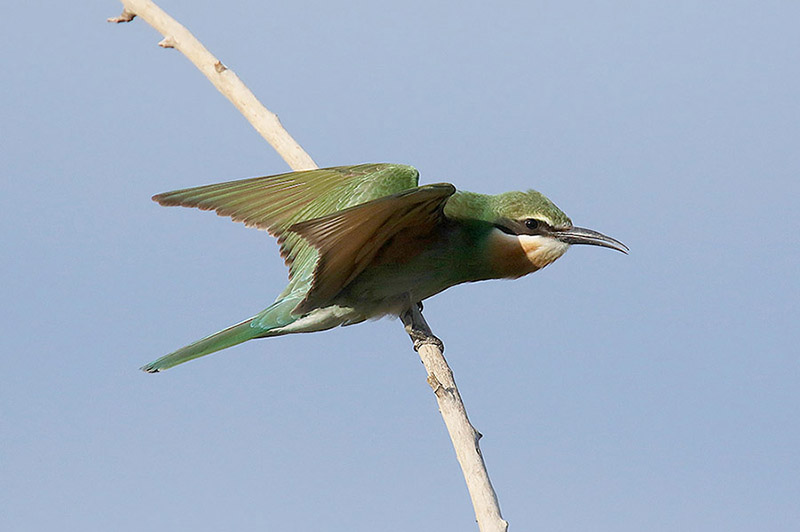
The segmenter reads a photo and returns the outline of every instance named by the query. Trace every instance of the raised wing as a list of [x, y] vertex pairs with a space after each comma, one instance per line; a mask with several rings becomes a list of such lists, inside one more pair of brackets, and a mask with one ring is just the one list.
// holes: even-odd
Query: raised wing
[[399, 164], [377, 163], [319, 169], [246, 179], [167, 192], [154, 196], [153, 200], [164, 206], [184, 206], [216, 211], [219, 215], [231, 217], [235, 221], [265, 230], [278, 237], [281, 244], [281, 253], [290, 269], [289, 275], [292, 282], [286, 291], [292, 291], [311, 282], [311, 275], [317, 260], [317, 252], [296, 234], [286, 231], [293, 224], [321, 217], [370, 201], [417, 187], [419, 174], [414, 167]]
[[[327, 303], [349, 284], [383, 253], [393, 254], [388, 248], [400, 233], [409, 234], [422, 239], [431, 234], [444, 217], [443, 211], [446, 201], [455, 191], [455, 186], [446, 183], [420, 187], [371, 201], [327, 216], [298, 223], [288, 228], [289, 234], [297, 234], [313, 246], [318, 252], [310, 288], [305, 298], [293, 312], [302, 314]], [[404, 243], [415, 239], [401, 238]]]
[[418, 186], [418, 171], [410, 166], [394, 164], [380, 163], [327, 168], [246, 179], [167, 192], [153, 196], [153, 200], [164, 206], [184, 206], [216, 211], [219, 215], [231, 217], [234, 221], [269, 231], [272, 235], [279, 236], [292, 224], [324, 216], [337, 211]]

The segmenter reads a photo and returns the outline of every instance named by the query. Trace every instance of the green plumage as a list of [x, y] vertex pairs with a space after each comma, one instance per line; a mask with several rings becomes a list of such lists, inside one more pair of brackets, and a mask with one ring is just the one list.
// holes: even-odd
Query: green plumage
[[314, 269], [319, 257], [318, 252], [296, 233], [289, 230], [294, 224], [320, 218], [345, 209], [417, 187], [419, 175], [417, 170], [410, 166], [394, 164], [361, 164], [361, 165], [327, 168], [240, 180], [168, 192], [154, 196], [153, 200], [164, 206], [184, 206], [216, 211], [219, 215], [229, 216], [235, 221], [266, 230], [280, 239], [281, 253], [290, 269], [290, 282], [273, 305], [258, 315], [184, 347], [141, 367], [146, 372], [158, 372], [182, 363], [238, 344], [250, 339], [281, 334], [280, 329], [296, 321], [301, 316], [291, 312], [305, 297], [312, 286]]
[[204, 356], [239, 344], [258, 336], [258, 330], [251, 326], [253, 318], [227, 328], [179, 349], [140, 368], [147, 372], [159, 372], [196, 358]]
[[[459, 283], [517, 275], [491, 257], [489, 251], [499, 249], [514, 260], [525, 259], [525, 252], [514, 249], [516, 240], [505, 235], [525, 234], [544, 243], [568, 237], [572, 222], [551, 202], [537, 191], [507, 193], [495, 196], [458, 192], [448, 183], [418, 187], [418, 171], [410, 166], [394, 164], [361, 164], [247, 179], [167, 192], [153, 197], [160, 205], [193, 207], [210, 210], [277, 236], [291, 279], [274, 303], [256, 316], [193, 343], [143, 366], [144, 371], [157, 372], [252, 339], [294, 333], [319, 331], [384, 315], [397, 315], [426, 298]], [[565, 243], [548, 250], [556, 258], [567, 248]], [[542, 226], [529, 233], [530, 219], [541, 220]], [[623, 245], [606, 237], [606, 246], [622, 250]], [[490, 245], [491, 235], [503, 246]], [[574, 234], [570, 243], [581, 243]]]
[[282, 255], [290, 267], [290, 278], [294, 278], [297, 271], [309, 273], [318, 256], [299, 235], [288, 230], [293, 224], [323, 217], [329, 214], [413, 188], [417, 186], [419, 175], [416, 169], [410, 166], [393, 164], [361, 164], [361, 165], [327, 168], [233, 181], [173, 191], [154, 196], [153, 200], [164, 206], [184, 206], [216, 211], [220, 216], [230, 216], [234, 221], [265, 230], [280, 239]]

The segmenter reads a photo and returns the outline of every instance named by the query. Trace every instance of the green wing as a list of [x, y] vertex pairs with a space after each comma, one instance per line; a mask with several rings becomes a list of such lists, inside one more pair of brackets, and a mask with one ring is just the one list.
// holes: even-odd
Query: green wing
[[319, 217], [363, 203], [418, 186], [418, 171], [410, 166], [384, 163], [335, 167], [246, 179], [167, 192], [154, 196], [153, 200], [164, 206], [184, 206], [216, 211], [219, 215], [229, 216], [235, 221], [266, 230], [279, 237], [287, 228], [295, 223]]
[[417, 169], [406, 165], [379, 163], [319, 169], [246, 179], [168, 192], [154, 196], [153, 200], [164, 206], [184, 206], [216, 211], [219, 215], [231, 217], [235, 221], [265, 230], [280, 239], [281, 253], [290, 269], [291, 284], [284, 293], [311, 282], [317, 251], [295, 233], [287, 231], [292, 225], [331, 214], [354, 206], [416, 187], [419, 175]]

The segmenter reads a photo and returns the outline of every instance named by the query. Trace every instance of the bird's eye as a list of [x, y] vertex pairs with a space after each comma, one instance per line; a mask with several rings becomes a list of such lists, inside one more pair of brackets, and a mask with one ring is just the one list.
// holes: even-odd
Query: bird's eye
[[525, 227], [530, 230], [534, 230], [538, 229], [540, 225], [540, 221], [536, 219], [530, 218], [525, 220]]

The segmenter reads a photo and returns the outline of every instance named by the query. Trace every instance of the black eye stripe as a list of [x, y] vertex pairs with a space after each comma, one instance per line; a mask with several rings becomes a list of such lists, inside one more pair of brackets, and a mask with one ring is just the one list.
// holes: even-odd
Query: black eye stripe
[[495, 227], [501, 231], [506, 234], [512, 235], [516, 235], [517, 233], [508, 227], [505, 226], [501, 224], [494, 224]]
[[552, 230], [549, 224], [545, 221], [533, 218], [525, 219], [513, 219], [499, 220], [492, 225], [504, 233], [511, 235], [519, 235], [523, 234], [532, 235], [536, 235], [549, 234]]

